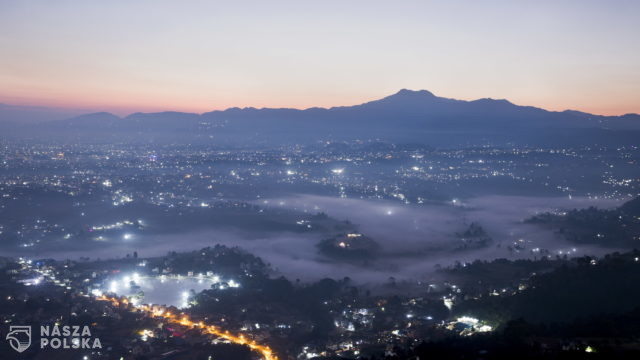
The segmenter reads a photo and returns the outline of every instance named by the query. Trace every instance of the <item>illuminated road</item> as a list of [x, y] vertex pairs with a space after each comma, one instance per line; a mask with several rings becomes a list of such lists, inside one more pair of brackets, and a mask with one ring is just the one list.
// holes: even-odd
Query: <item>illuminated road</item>
[[[211, 334], [227, 340], [238, 345], [245, 345], [249, 347], [254, 351], [259, 352], [264, 360], [278, 360], [278, 358], [268, 346], [259, 344], [252, 340], [247, 339], [242, 335], [235, 335], [211, 325], [207, 325], [202, 322], [192, 322], [188, 316], [184, 315], [180, 317], [175, 314], [171, 313], [161, 306], [136, 305], [135, 308], [146, 312], [152, 317], [161, 318], [170, 323], [192, 328], [200, 329], [203, 334]], [[121, 300], [113, 297], [104, 296], [96, 297], [97, 300], [104, 301], [108, 301], [117, 307], [121, 304], [129, 305], [129, 301], [125, 298]]]
[[[259, 344], [252, 340], [247, 339], [242, 335], [236, 335], [212, 325], [207, 325], [202, 322], [192, 322], [188, 316], [184, 315], [180, 317], [170, 312], [163, 306], [155, 305], [151, 306], [147, 305], [134, 305], [125, 297], [121, 299], [100, 294], [93, 294], [95, 299], [101, 301], [109, 301], [115, 306], [122, 304], [128, 306], [134, 306], [135, 309], [147, 312], [152, 317], [161, 318], [170, 323], [192, 328], [198, 329], [204, 334], [211, 334], [227, 340], [235, 344], [248, 346], [252, 350], [259, 353], [264, 360], [278, 360], [278, 358], [268, 346]], [[49, 281], [59, 286], [65, 286], [60, 281], [56, 280], [54, 276], [48, 272], [44, 272], [32, 266], [31, 262], [21, 259], [21, 263], [28, 269], [36, 272], [40, 274], [42, 278], [33, 279], [33, 284], [38, 284], [41, 280]], [[230, 286], [234, 287], [235, 282], [230, 281]], [[219, 281], [216, 276], [215, 282]]]

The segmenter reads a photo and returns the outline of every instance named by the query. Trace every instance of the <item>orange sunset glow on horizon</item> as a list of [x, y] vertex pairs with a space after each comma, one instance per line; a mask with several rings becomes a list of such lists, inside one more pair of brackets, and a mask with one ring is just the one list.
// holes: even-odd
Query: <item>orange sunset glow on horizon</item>
[[0, 43], [3, 55], [0, 59], [0, 104], [112, 112], [122, 116], [133, 112], [178, 111], [199, 113], [235, 107], [309, 108], [354, 105], [388, 96], [402, 88], [425, 89], [443, 97], [467, 100], [491, 97], [556, 111], [571, 109], [605, 115], [640, 113], [640, 52], [631, 34], [640, 32], [640, 4], [623, 1], [616, 7], [596, 1], [580, 2], [580, 6], [547, 1], [533, 3], [527, 12], [507, 1], [448, 3], [409, 1], [398, 7], [386, 2], [340, 2], [304, 3], [289, 1], [225, 4], [195, 1], [187, 5], [170, 1], [57, 2], [29, 1], [0, 4]]

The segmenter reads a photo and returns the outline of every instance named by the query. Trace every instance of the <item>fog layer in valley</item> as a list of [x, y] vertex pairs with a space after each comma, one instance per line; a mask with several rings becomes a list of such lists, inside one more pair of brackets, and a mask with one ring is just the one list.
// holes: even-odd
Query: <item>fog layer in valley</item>
[[[618, 201], [581, 198], [554, 198], [499, 196], [478, 197], [464, 202], [460, 201], [444, 205], [405, 205], [394, 202], [301, 195], [263, 201], [263, 205], [284, 207], [313, 213], [324, 212], [334, 218], [347, 219], [357, 225], [359, 231], [377, 241], [382, 246], [379, 256], [365, 262], [346, 262], [329, 259], [319, 254], [316, 248], [305, 239], [284, 237], [251, 242], [245, 246], [259, 254], [287, 275], [312, 278], [348, 276], [355, 280], [366, 282], [386, 281], [391, 275], [397, 279], [410, 279], [421, 278], [433, 271], [436, 264], [446, 266], [458, 261], [471, 261], [478, 259], [533, 257], [540, 253], [531, 252], [537, 248], [550, 250], [552, 254], [584, 255], [603, 253], [606, 249], [577, 247], [550, 231], [521, 221], [537, 213], [593, 206], [607, 208], [619, 205]], [[494, 241], [485, 248], [469, 250], [459, 249], [460, 240], [456, 233], [464, 232], [471, 222], [479, 223]], [[509, 251], [508, 247], [517, 241], [525, 249], [518, 251]]]
[[[264, 207], [280, 207], [313, 214], [323, 212], [332, 218], [351, 221], [360, 232], [381, 244], [378, 255], [367, 259], [346, 261], [327, 257], [318, 251], [316, 244], [325, 236], [318, 233], [260, 232], [237, 228], [222, 228], [188, 233], [154, 236], [138, 234], [127, 242], [104, 244], [100, 251], [64, 249], [19, 254], [32, 257], [75, 258], [82, 256], [94, 257], [97, 252], [101, 258], [121, 257], [136, 250], [142, 257], [163, 255], [170, 251], [185, 251], [218, 244], [241, 247], [261, 257], [280, 273], [290, 278], [310, 281], [325, 277], [339, 278], [348, 277], [362, 283], [386, 282], [392, 276], [398, 279], [424, 279], [439, 265], [447, 266], [459, 261], [472, 261], [476, 259], [512, 258], [542, 256], [533, 249], [548, 249], [552, 255], [562, 254], [579, 255], [604, 253], [606, 249], [577, 247], [550, 231], [521, 221], [537, 213], [595, 206], [605, 208], [620, 205], [618, 201], [560, 197], [551, 198], [504, 196], [487, 196], [441, 204], [406, 205], [395, 201], [370, 200], [304, 195], [294, 195], [283, 198], [262, 200], [258, 203]], [[482, 226], [493, 241], [483, 248], [460, 249], [461, 239], [456, 234], [465, 231], [473, 221]], [[519, 249], [512, 249], [517, 242]]]

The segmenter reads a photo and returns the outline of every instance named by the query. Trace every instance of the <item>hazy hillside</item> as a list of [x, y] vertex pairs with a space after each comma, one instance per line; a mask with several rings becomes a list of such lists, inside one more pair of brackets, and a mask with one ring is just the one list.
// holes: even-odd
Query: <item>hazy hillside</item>
[[8, 129], [7, 133], [19, 136], [37, 137], [42, 134], [48, 137], [57, 136], [71, 140], [96, 140], [201, 142], [240, 145], [270, 145], [284, 143], [311, 143], [324, 140], [378, 139], [397, 142], [415, 142], [441, 146], [477, 145], [488, 143], [500, 144], [515, 143], [525, 145], [552, 145], [560, 142], [571, 145], [588, 144], [632, 144], [640, 130], [640, 116], [633, 114], [617, 117], [598, 116], [575, 111], [553, 112], [538, 108], [516, 105], [506, 100], [482, 99], [467, 101], [438, 97], [426, 90], [414, 91], [403, 89], [397, 93], [381, 99], [354, 106], [310, 109], [234, 108], [200, 114], [179, 112], [135, 113], [123, 118], [107, 113], [86, 114], [65, 120], [56, 120], [35, 125], [25, 124]]

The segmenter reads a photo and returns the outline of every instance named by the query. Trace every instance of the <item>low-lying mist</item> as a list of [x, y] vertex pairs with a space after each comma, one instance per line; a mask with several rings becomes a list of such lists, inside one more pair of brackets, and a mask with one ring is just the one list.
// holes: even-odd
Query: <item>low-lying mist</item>
[[[593, 206], [604, 208], [617, 206], [619, 202], [611, 200], [580, 198], [553, 198], [502, 196], [487, 196], [448, 204], [420, 205], [405, 205], [397, 202], [300, 195], [285, 198], [262, 201], [265, 206], [280, 206], [304, 212], [323, 212], [334, 218], [348, 220], [355, 224], [359, 231], [377, 241], [382, 246], [377, 258], [367, 260], [366, 264], [329, 259], [319, 254], [316, 248], [305, 239], [293, 238], [266, 239], [244, 245], [278, 267], [284, 274], [309, 278], [348, 276], [362, 282], [373, 282], [386, 281], [391, 275], [397, 279], [411, 279], [422, 278], [433, 271], [436, 265], [447, 266], [457, 261], [472, 261], [477, 259], [516, 258], [541, 256], [532, 249], [548, 249], [553, 256], [558, 254], [581, 255], [602, 253], [609, 249], [590, 247], [577, 247], [551, 231], [522, 221], [537, 213]], [[464, 232], [473, 221], [482, 226], [493, 240], [488, 246], [476, 249], [460, 249], [461, 239], [455, 234]], [[516, 242], [520, 245], [521, 250], [508, 249]]]
[[[422, 279], [429, 276], [438, 265], [447, 266], [459, 261], [472, 261], [476, 259], [515, 258], [540, 256], [536, 248], [549, 250], [552, 255], [564, 254], [575, 255], [597, 254], [605, 252], [605, 248], [589, 247], [577, 247], [550, 231], [522, 221], [539, 212], [596, 206], [603, 208], [618, 206], [619, 202], [612, 200], [558, 197], [552, 198], [509, 196], [488, 196], [442, 204], [406, 205], [395, 201], [340, 198], [309, 195], [292, 195], [287, 197], [262, 200], [258, 203], [264, 207], [281, 207], [309, 214], [324, 213], [339, 220], [349, 220], [362, 233], [381, 244], [377, 256], [361, 260], [349, 260], [330, 258], [319, 252], [315, 244], [328, 235], [315, 232], [302, 233], [286, 232], [262, 232], [234, 227], [224, 227], [203, 231], [163, 235], [137, 235], [132, 241], [109, 244], [83, 244], [74, 249], [62, 248], [29, 252], [25, 250], [13, 255], [26, 255], [32, 257], [77, 258], [81, 256], [106, 258], [119, 257], [136, 250], [141, 257], [164, 255], [170, 251], [186, 251], [219, 244], [241, 247], [262, 258], [278, 272], [290, 278], [311, 281], [325, 277], [339, 278], [348, 277], [360, 283], [382, 283], [393, 277], [399, 280]], [[484, 247], [462, 249], [460, 237], [456, 235], [466, 230], [472, 222], [480, 224], [493, 241]], [[514, 243], [519, 244], [517, 249], [512, 248]]]

